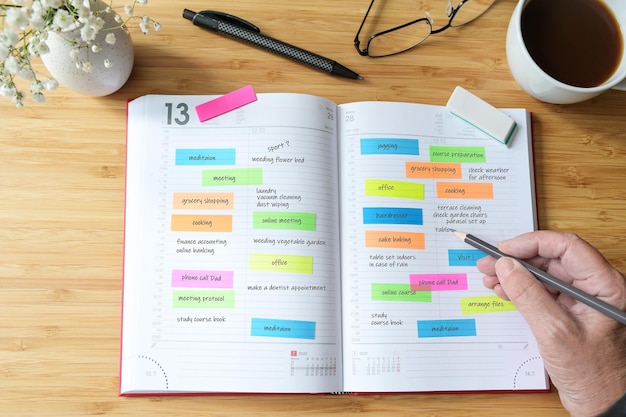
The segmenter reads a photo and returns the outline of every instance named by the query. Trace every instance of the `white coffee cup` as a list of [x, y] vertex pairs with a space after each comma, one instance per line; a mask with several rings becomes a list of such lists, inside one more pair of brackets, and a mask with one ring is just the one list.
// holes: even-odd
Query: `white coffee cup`
[[[626, 90], [626, 51], [623, 52], [620, 64], [611, 77], [603, 83], [597, 86], [587, 88], [568, 85], [553, 78], [541, 69], [535, 62], [527, 50], [522, 36], [521, 25], [521, 17], [523, 9], [530, 0], [519, 0], [512, 14], [507, 31], [506, 46], [507, 60], [514, 79], [525, 92], [537, 99], [546, 102], [558, 104], [567, 104], [579, 102], [592, 98], [610, 89]], [[602, 0], [607, 7], [611, 10], [620, 26], [623, 37], [624, 45], [626, 45], [625, 29], [626, 25], [626, 0]]]

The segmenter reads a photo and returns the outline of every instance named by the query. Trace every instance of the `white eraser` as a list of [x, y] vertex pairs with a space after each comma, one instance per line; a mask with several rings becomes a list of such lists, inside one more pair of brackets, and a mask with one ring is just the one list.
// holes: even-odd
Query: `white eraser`
[[517, 124], [509, 115], [494, 107], [480, 98], [457, 85], [446, 106], [452, 114], [464, 120], [496, 140], [504, 144], [508, 145], [516, 130]]

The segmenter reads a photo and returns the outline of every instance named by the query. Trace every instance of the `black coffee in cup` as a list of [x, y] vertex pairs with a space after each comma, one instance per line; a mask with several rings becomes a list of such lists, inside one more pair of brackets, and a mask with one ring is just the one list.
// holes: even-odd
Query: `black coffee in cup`
[[533, 60], [542, 70], [555, 79], [569, 85], [588, 88], [600, 85], [609, 79], [617, 69], [622, 59], [623, 43], [620, 27], [615, 16], [601, 0], [529, 0], [521, 15], [521, 31], [524, 43]]

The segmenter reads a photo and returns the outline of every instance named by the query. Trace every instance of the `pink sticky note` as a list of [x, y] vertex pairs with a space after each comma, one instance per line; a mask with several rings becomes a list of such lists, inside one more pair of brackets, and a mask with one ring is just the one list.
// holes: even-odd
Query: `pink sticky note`
[[203, 122], [257, 100], [256, 95], [251, 85], [246, 86], [217, 98], [196, 106], [196, 112], [200, 121]]

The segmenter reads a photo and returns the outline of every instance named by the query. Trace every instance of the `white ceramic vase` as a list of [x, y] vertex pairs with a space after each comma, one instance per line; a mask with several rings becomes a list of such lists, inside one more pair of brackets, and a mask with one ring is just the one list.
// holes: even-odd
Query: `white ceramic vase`
[[[91, 45], [96, 45], [101, 51], [95, 52], [82, 41], [79, 29], [57, 33], [50, 33], [46, 42], [51, 51], [41, 55], [42, 61], [52, 76], [62, 85], [78, 93], [89, 96], [103, 96], [111, 94], [120, 89], [128, 80], [134, 64], [134, 50], [130, 34], [125, 27], [110, 29], [120, 25], [115, 20], [116, 13], [112, 11], [106, 12], [107, 5], [100, 0], [92, 1], [92, 11], [100, 10], [99, 15], [105, 22], [103, 27], [98, 33]], [[77, 67], [76, 62], [91, 62], [92, 70], [87, 72]], [[76, 59], [71, 58], [70, 53], [75, 47], [69, 40], [75, 40], [80, 45]], [[107, 43], [104, 38], [110, 33], [114, 33], [116, 40], [114, 44]], [[105, 61], [110, 63], [110, 67], [105, 66]]]

